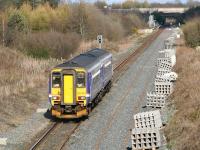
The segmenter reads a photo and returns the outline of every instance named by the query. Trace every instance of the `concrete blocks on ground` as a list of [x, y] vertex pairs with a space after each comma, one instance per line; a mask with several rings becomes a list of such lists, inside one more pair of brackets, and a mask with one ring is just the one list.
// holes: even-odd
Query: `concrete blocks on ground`
[[170, 37], [164, 41], [164, 48], [167, 49], [173, 49], [173, 48], [175, 44], [175, 39], [172, 37]]
[[170, 64], [172, 64], [171, 59], [168, 57], [164, 57], [166, 58], [157, 58], [157, 66], [160, 66], [162, 62], [163, 63], [167, 63], [166, 62]]
[[173, 83], [169, 82], [155, 82], [154, 84], [155, 88], [155, 92], [158, 94], [169, 95], [173, 92]]
[[160, 62], [158, 66], [159, 69], [167, 70], [171, 71], [173, 66], [172, 65], [171, 63], [167, 62]]
[[151, 111], [139, 113], [135, 115], [134, 116], [135, 128], [158, 128], [162, 127], [162, 124], [160, 112], [159, 110], [154, 110], [156, 111]]
[[162, 108], [164, 107], [167, 99], [167, 96], [162, 94], [158, 94], [154, 92], [149, 92], [151, 93], [147, 93], [147, 101], [146, 105], [147, 107]]
[[168, 73], [172, 72], [170, 70], [166, 70], [162, 68], [158, 68], [158, 70], [156, 76], [161, 76], [167, 73]]
[[144, 149], [148, 149], [157, 148], [161, 146], [161, 140], [159, 130], [158, 128], [145, 128], [143, 129], [139, 128], [136, 128], [132, 129], [131, 139], [132, 141], [132, 148], [133, 150]]
[[173, 44], [167, 43], [165, 43], [164, 48], [166, 49], [170, 49], [174, 47]]
[[172, 81], [168, 78], [163, 78], [163, 76], [156, 76], [155, 81], [156, 82], [170, 82]]
[[175, 72], [169, 72], [171, 73], [166, 73], [162, 75], [156, 75], [155, 82], [173, 82], [177, 80], [178, 76]]
[[166, 49], [159, 51], [159, 54], [164, 54], [160, 57], [171, 57], [175, 55], [176, 55], [176, 50], [174, 49]]
[[174, 49], [165, 49], [161, 51], [159, 51], [160, 55], [160, 58], [157, 59], [157, 66], [159, 62], [164, 62], [168, 61], [172, 66], [173, 67], [176, 63], [176, 50]]

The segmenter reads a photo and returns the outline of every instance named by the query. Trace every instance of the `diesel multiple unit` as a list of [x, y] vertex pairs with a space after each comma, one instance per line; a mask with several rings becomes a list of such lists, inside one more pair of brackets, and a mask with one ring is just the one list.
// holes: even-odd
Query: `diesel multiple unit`
[[49, 81], [49, 99], [51, 103], [51, 112], [52, 116], [55, 116], [59, 118], [79, 118], [83, 116], [88, 116], [91, 109], [102, 97], [106, 92], [108, 92], [111, 86], [111, 82], [113, 73], [112, 60], [112, 54], [104, 50], [100, 49], [93, 49], [76, 57], [70, 60], [59, 65], [52, 69]]

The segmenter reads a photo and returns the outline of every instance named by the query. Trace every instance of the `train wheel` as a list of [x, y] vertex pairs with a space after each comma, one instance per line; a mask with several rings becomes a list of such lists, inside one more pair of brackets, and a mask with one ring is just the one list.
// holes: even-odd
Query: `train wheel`
[[94, 108], [95, 107], [95, 103], [93, 101], [91, 104], [91, 108]]
[[104, 96], [104, 92], [105, 94], [104, 90], [100, 92], [97, 98], [98, 100], [99, 103], [101, 101], [103, 96]]
[[110, 90], [112, 86], [112, 81], [110, 81], [107, 87], [106, 92], [110, 92]]
[[88, 116], [90, 114], [92, 109], [91, 106], [88, 106], [87, 108]]

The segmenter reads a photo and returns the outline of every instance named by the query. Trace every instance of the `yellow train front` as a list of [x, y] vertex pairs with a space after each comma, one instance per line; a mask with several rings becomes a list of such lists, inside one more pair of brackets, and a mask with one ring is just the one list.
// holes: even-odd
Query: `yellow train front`
[[49, 81], [49, 100], [51, 104], [51, 114], [56, 117], [69, 119], [72, 118], [80, 118], [84, 116], [88, 116], [89, 113], [92, 107], [101, 100], [102, 96], [107, 92], [108, 92], [111, 86], [111, 82], [113, 73], [112, 60], [112, 55], [106, 51], [101, 49], [93, 49], [70, 60], [64, 63], [57, 66], [51, 71], [51, 75]]

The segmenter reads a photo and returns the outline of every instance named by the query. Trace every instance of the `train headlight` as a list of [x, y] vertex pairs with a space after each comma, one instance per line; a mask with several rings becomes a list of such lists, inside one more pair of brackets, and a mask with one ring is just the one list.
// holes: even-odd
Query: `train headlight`
[[84, 96], [78, 96], [78, 100], [85, 100], [87, 98]]
[[59, 100], [61, 98], [58, 96], [52, 96], [52, 100]]

